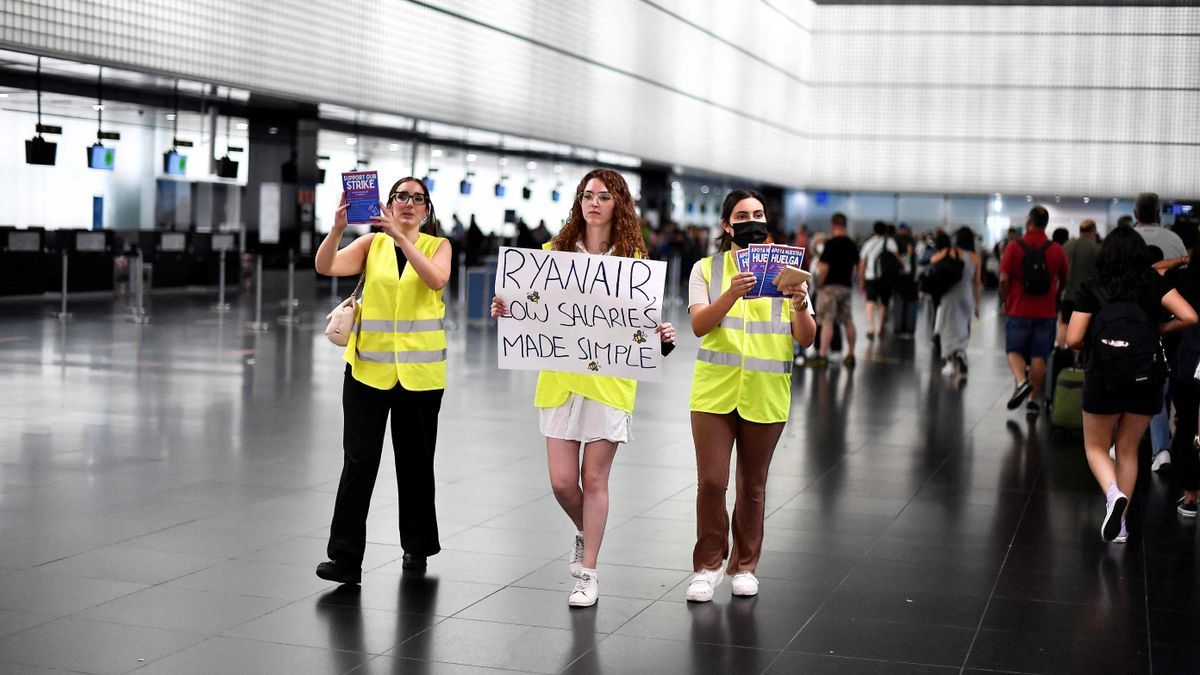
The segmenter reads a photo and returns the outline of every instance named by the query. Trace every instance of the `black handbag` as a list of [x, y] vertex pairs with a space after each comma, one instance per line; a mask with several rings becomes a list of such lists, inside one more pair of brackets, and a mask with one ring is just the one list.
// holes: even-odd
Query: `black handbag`
[[936, 298], [940, 297], [951, 290], [954, 286], [962, 280], [965, 264], [961, 258], [948, 254], [941, 259], [929, 266], [921, 278], [920, 284], [921, 291]]

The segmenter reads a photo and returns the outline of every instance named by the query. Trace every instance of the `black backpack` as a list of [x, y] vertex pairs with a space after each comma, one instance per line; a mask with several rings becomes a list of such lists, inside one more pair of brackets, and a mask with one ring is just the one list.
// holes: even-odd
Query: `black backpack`
[[1088, 370], [1099, 374], [1109, 387], [1114, 389], [1148, 381], [1162, 373], [1163, 369], [1162, 349], [1158, 331], [1153, 321], [1135, 300], [1109, 300], [1103, 290], [1097, 287], [1095, 293], [1100, 302], [1100, 309], [1092, 316], [1089, 328], [1090, 342], [1090, 354]]
[[1026, 294], [1036, 296], [1046, 295], [1050, 292], [1052, 284], [1052, 278], [1048, 268], [1045, 252], [1053, 242], [1048, 241], [1038, 248], [1034, 248], [1021, 239], [1016, 241], [1024, 251], [1022, 263], [1022, 285]]
[[890, 239], [884, 237], [881, 251], [877, 257], [875, 263], [875, 274], [876, 278], [888, 285], [894, 284], [899, 278], [903, 271], [903, 263], [895, 254], [888, 250], [887, 245]]

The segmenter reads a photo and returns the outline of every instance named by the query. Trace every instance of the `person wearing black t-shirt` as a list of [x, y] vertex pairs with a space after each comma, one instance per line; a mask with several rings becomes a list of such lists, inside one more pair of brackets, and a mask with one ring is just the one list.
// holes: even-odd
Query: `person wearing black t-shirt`
[[[1085, 451], [1090, 468], [1106, 496], [1106, 511], [1101, 526], [1102, 540], [1124, 544], [1128, 537], [1125, 515], [1136, 482], [1138, 467], [1137, 450], [1154, 414], [1160, 410], [1165, 369], [1161, 363], [1149, 370], [1153, 375], [1137, 377], [1143, 361], [1134, 355], [1145, 349], [1158, 350], [1158, 339], [1148, 340], [1149, 345], [1135, 344], [1135, 332], [1127, 321], [1119, 325], [1129, 341], [1113, 338], [1112, 334], [1096, 335], [1097, 330], [1110, 330], [1103, 321], [1117, 317], [1116, 304], [1133, 302], [1142, 310], [1145, 320], [1163, 334], [1184, 330], [1197, 323], [1197, 314], [1190, 304], [1159, 275], [1152, 271], [1148, 247], [1134, 230], [1118, 228], [1105, 238], [1097, 259], [1095, 276], [1081, 287], [1067, 332], [1068, 346], [1084, 350], [1083, 424]], [[1116, 460], [1115, 467], [1107, 452], [1115, 433]], [[1092, 318], [1110, 308], [1098, 326], [1092, 327]], [[1131, 355], [1115, 356], [1119, 351], [1128, 348]], [[1111, 360], [1105, 361], [1096, 356], [1107, 353]], [[1174, 317], [1164, 320], [1164, 309]], [[1116, 321], [1107, 321], [1107, 326], [1114, 326]]]
[[810, 360], [809, 364], [815, 367], [822, 367], [827, 364], [835, 323], [843, 325], [847, 351], [843, 361], [848, 368], [855, 365], [854, 353], [856, 334], [851, 312], [852, 290], [856, 267], [859, 261], [858, 247], [846, 234], [846, 216], [841, 213], [834, 213], [831, 218], [831, 238], [826, 242], [818, 263], [819, 277], [819, 292], [817, 302], [817, 321], [821, 328], [818, 357]]

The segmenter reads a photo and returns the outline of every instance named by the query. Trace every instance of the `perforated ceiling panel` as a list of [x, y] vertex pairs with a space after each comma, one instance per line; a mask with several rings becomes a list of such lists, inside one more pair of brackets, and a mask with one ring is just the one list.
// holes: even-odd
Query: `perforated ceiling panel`
[[803, 140], [804, 85], [793, 72], [802, 70], [810, 34], [799, 24], [795, 10], [785, 15], [758, 0], [721, 3], [721, 16], [677, 2], [507, 2], [503, 3], [346, 1], [245, 3], [234, 0], [197, 0], [183, 4], [166, 0], [9, 0], [0, 6], [0, 40], [7, 46], [220, 83], [321, 102], [386, 111], [631, 154], [650, 159], [791, 184], [804, 179], [795, 162]]
[[719, 3], [665, 0], [467, 2], [454, 0], [241, 3], [236, 0], [7, 0], [0, 4], [0, 43], [7, 47], [363, 109], [382, 111], [629, 154], [651, 160], [790, 185], [890, 191], [1124, 194], [1146, 188], [1177, 196], [1200, 196], [1200, 8], [979, 6], [969, 7], [815, 5], [808, 0], [739, 0]]
[[820, 102], [811, 119], [811, 183], [842, 188], [960, 192], [1056, 192], [1079, 195], [1126, 195], [1146, 188], [1182, 197], [1200, 194], [1200, 8], [1094, 7], [938, 7], [820, 6], [812, 45], [816, 64], [811, 95]]

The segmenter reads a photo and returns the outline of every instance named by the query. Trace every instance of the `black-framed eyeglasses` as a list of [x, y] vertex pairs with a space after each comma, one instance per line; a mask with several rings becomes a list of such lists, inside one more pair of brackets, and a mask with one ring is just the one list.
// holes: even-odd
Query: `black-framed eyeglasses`
[[429, 200], [424, 194], [419, 193], [395, 192], [390, 195], [390, 199], [402, 203], [407, 203], [411, 201], [414, 205], [419, 206], [426, 205]]
[[612, 200], [613, 198], [612, 194], [608, 192], [593, 193], [589, 191], [587, 191], [580, 193], [579, 200], [584, 203], [590, 202], [594, 200], [598, 200], [602, 203], [606, 203]]

